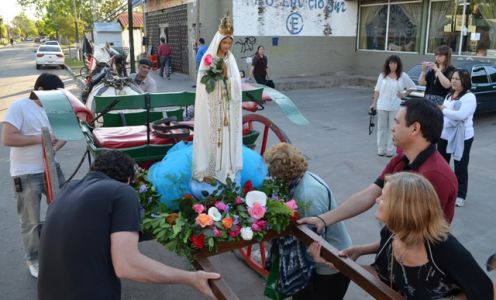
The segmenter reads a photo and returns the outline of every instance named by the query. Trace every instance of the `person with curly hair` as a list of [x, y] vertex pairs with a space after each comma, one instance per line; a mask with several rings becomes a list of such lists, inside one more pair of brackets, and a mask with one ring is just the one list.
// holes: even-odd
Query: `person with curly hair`
[[[331, 190], [325, 182], [319, 177], [308, 170], [308, 164], [304, 156], [292, 145], [285, 143], [281, 143], [273, 146], [265, 152], [264, 158], [268, 166], [269, 175], [282, 181], [289, 186], [292, 197], [302, 204], [300, 212], [303, 217], [316, 216], [333, 209], [337, 206]], [[310, 281], [306, 288], [294, 295], [292, 299], [343, 299], [349, 284], [349, 279], [344, 275], [321, 264], [317, 264]], [[325, 227], [323, 238], [332, 245], [340, 250], [351, 246], [351, 239], [343, 222], [338, 222]]]
[[95, 160], [86, 176], [82, 179], [69, 182], [61, 189], [48, 210], [45, 224], [42, 231], [40, 245], [40, 266], [38, 284], [38, 299], [121, 299], [121, 278], [150, 283], [175, 283], [190, 285], [209, 298], [215, 298], [208, 284], [208, 280], [219, 278], [219, 274], [200, 271], [196, 272], [185, 271], [168, 266], [144, 256], [139, 250], [138, 245], [140, 226], [140, 206], [137, 193], [129, 184], [134, 176], [134, 162], [122, 152], [115, 150], [102, 153]]

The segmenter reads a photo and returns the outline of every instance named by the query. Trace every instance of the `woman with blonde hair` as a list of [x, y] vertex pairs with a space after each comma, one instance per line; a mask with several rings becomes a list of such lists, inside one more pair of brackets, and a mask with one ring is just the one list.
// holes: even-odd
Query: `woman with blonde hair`
[[[385, 283], [408, 299], [462, 299], [493, 300], [493, 286], [489, 278], [480, 267], [471, 254], [455, 237], [450, 234], [448, 224], [445, 219], [435, 190], [429, 181], [423, 177], [414, 173], [400, 172], [386, 177], [386, 183], [381, 197], [376, 200], [377, 206], [376, 218], [385, 224], [380, 234], [381, 239], [379, 244], [375, 243], [361, 246], [355, 246], [342, 251], [343, 256], [349, 256], [354, 259], [362, 255], [376, 253], [375, 261], [372, 265], [373, 272]], [[313, 244], [310, 250], [312, 254], [319, 261], [323, 261], [319, 254], [320, 246]]]
[[[302, 204], [300, 208], [300, 215], [305, 217], [316, 216], [335, 208], [337, 204], [329, 187], [320, 177], [308, 171], [308, 165], [306, 160], [302, 154], [292, 145], [285, 143], [281, 143], [273, 146], [265, 152], [264, 157], [268, 167], [269, 175], [282, 181], [289, 186], [292, 197]], [[337, 271], [329, 268], [324, 265], [318, 264], [311, 275], [310, 281], [304, 289], [292, 296], [294, 300], [305, 299], [327, 299], [334, 300], [343, 299], [349, 284], [349, 279], [345, 276]], [[352, 243], [343, 221], [328, 226], [321, 219], [325, 226], [323, 238], [337, 248], [342, 249], [349, 247]]]

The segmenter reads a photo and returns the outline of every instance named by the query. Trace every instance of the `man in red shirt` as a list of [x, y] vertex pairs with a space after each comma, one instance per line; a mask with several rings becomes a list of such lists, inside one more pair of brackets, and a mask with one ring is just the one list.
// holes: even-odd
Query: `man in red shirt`
[[164, 68], [165, 68], [167, 79], [171, 80], [170, 79], [170, 72], [171, 56], [172, 52], [170, 47], [166, 42], [164, 37], [161, 37], [160, 41], [161, 41], [159, 46], [158, 49], [158, 53], [160, 65], [160, 74], [159, 74], [162, 78], [164, 75]]
[[456, 176], [443, 158], [435, 148], [435, 144], [439, 140], [443, 124], [443, 116], [441, 112], [435, 105], [424, 99], [406, 100], [402, 104], [395, 118], [395, 123], [392, 128], [394, 145], [401, 149], [402, 153], [392, 158], [375, 182], [365, 189], [352, 195], [336, 208], [319, 216], [300, 219], [299, 224], [305, 223], [314, 225], [319, 230], [331, 224], [359, 215], [372, 207], [377, 199], [382, 193], [385, 175], [403, 171], [411, 171], [422, 175], [430, 181], [436, 190], [447, 221], [451, 223], [453, 218], [458, 186]]

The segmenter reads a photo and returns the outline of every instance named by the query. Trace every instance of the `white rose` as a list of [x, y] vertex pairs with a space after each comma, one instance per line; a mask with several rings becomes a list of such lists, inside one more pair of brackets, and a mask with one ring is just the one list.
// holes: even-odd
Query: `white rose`
[[208, 210], [208, 215], [216, 222], [221, 220], [222, 218], [221, 214], [217, 208], [215, 207], [210, 207]]
[[249, 227], [243, 227], [240, 232], [241, 236], [243, 240], [247, 240], [247, 241], [252, 239], [253, 237], [253, 232], [251, 228]]
[[248, 207], [253, 207], [255, 203], [258, 203], [265, 208], [267, 200], [267, 196], [264, 192], [258, 191], [251, 191], [247, 193], [245, 201]]

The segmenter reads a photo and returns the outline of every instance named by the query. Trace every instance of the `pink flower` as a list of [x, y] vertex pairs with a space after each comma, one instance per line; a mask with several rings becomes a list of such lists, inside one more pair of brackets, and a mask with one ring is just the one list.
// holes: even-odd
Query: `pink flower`
[[248, 208], [248, 212], [253, 219], [257, 220], [263, 218], [264, 214], [265, 216], [266, 208], [259, 203], [254, 203], [253, 206]]
[[216, 228], [218, 227], [213, 227], [212, 230], [215, 237], [219, 237], [221, 236], [221, 232]]
[[293, 199], [290, 200], [286, 202], [285, 201], [285, 205], [289, 208], [294, 211], [295, 210], [298, 208], [297, 205], [296, 201]]
[[204, 56], [203, 61], [206, 66], [210, 66], [212, 63], [213, 62], [213, 58], [211, 54], [208, 54]]
[[238, 205], [242, 203], [243, 203], [243, 199], [241, 197], [237, 196], [235, 200], [235, 204]]
[[226, 211], [227, 207], [227, 205], [223, 202], [220, 201], [215, 203], [215, 207], [220, 211]]
[[234, 230], [230, 232], [229, 233], [230, 237], [234, 237], [233, 238], [238, 236], [240, 234], [241, 228], [239, 225], [235, 225]]
[[205, 211], [205, 207], [201, 204], [197, 204], [199, 203], [195, 204], [192, 207], [195, 212], [199, 214], [203, 213]]
[[254, 222], [251, 227], [253, 231], [263, 231], [267, 224], [267, 221], [263, 220], [258, 220]]

